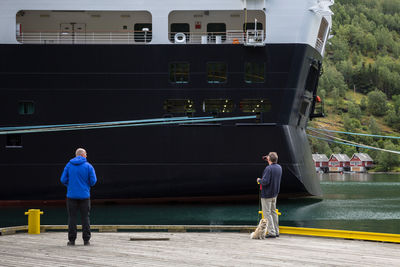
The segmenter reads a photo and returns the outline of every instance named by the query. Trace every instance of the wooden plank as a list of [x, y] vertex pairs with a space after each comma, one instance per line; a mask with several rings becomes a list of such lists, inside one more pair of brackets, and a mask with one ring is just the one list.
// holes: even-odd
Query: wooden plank
[[[253, 232], [256, 226], [240, 226], [218, 225], [92, 225], [90, 229], [102, 232], [116, 232], [120, 230], [131, 231], [143, 231], [147, 230], [156, 231], [181, 232], [194, 231], [228, 231], [249, 232]], [[400, 235], [396, 234], [377, 233], [353, 231], [310, 228], [280, 226], [280, 234], [303, 235], [336, 238], [364, 240], [400, 243]], [[0, 235], [13, 234], [22, 231], [27, 231], [28, 227], [26, 226], [18, 226], [12, 227], [0, 228]], [[69, 227], [65, 225], [41, 225], [41, 232], [50, 231], [57, 231], [61, 230], [66, 231]], [[79, 224], [78, 228], [80, 231], [82, 227]]]
[[399, 245], [392, 243], [370, 242], [350, 240], [308, 237], [304, 236], [282, 235], [277, 239], [251, 240], [248, 233], [226, 232], [195, 232], [179, 233], [157, 232], [136, 232], [133, 238], [152, 239], [169, 238], [168, 242], [149, 241], [145, 242], [131, 242], [132, 233], [92, 233], [91, 246], [84, 246], [79, 234], [75, 247], [67, 247], [67, 232], [49, 232], [38, 235], [18, 234], [14, 235], [0, 236], [0, 266], [82, 266], [172, 266], [176, 267], [191, 266], [323, 266], [400, 266]]

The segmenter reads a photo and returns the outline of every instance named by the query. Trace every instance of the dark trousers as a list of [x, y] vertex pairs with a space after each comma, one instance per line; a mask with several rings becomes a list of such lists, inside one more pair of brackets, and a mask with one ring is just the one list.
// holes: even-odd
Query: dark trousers
[[77, 215], [78, 209], [81, 215], [82, 231], [82, 236], [84, 241], [89, 241], [91, 237], [90, 224], [89, 218], [91, 205], [90, 203], [90, 199], [73, 199], [67, 198], [68, 223], [68, 237], [69, 241], [75, 241], [77, 236]]

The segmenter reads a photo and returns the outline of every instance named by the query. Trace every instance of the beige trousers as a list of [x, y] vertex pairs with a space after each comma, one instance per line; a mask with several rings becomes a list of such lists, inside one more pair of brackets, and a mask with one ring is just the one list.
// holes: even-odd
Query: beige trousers
[[279, 235], [279, 224], [278, 215], [276, 211], [276, 206], [277, 198], [275, 197], [273, 198], [261, 198], [262, 209], [264, 217], [267, 221], [268, 225], [267, 224], [267, 229], [268, 235], [272, 235], [274, 236]]

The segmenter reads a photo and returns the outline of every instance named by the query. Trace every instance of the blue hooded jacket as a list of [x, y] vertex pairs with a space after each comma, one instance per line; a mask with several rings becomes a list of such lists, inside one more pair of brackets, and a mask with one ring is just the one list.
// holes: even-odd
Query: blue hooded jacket
[[86, 199], [90, 198], [90, 187], [94, 186], [97, 181], [96, 175], [93, 166], [89, 163], [88, 163], [86, 158], [81, 156], [77, 156], [69, 161], [69, 162], [65, 167], [60, 180], [67, 188], [67, 197], [73, 199]]

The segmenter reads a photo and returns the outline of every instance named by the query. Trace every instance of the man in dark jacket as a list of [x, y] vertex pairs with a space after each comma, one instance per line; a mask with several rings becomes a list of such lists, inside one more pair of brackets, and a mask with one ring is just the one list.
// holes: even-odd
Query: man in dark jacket
[[84, 241], [84, 245], [90, 245], [89, 241], [91, 237], [89, 217], [90, 211], [90, 189], [97, 181], [96, 175], [93, 166], [87, 162], [87, 152], [82, 148], [78, 148], [76, 151], [76, 157], [70, 160], [64, 169], [60, 180], [67, 188], [67, 200], [68, 222], [68, 237], [69, 241], [67, 245], [71, 246], [75, 245], [75, 241], [77, 236], [77, 211], [79, 210], [81, 215], [82, 231], [82, 236]]
[[276, 152], [270, 152], [267, 156], [263, 157], [268, 161], [269, 165], [265, 169], [263, 173], [262, 179], [257, 178], [257, 182], [261, 183], [262, 187], [261, 194], [261, 199], [262, 209], [264, 217], [268, 222], [267, 231], [268, 235], [265, 237], [274, 238], [279, 236], [279, 228], [278, 215], [276, 211], [276, 202], [280, 187], [282, 172], [281, 165], [277, 164], [278, 156]]

